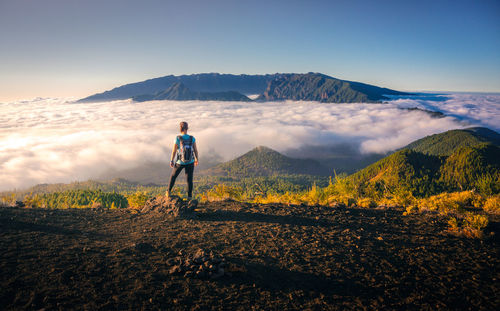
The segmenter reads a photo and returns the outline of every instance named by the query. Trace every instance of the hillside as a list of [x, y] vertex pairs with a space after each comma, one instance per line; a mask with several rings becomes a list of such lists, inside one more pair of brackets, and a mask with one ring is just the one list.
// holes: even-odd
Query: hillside
[[345, 81], [318, 73], [309, 73], [307, 74], [284, 74], [272, 80], [268, 85], [264, 93], [258, 97], [258, 100], [266, 101], [283, 100], [303, 100], [336, 103], [371, 102], [375, 102], [384, 99], [388, 99], [383, 95], [401, 95], [405, 93], [356, 82]]
[[[218, 97], [225, 98], [230, 97], [234, 100], [248, 101], [247, 97], [240, 94], [261, 94], [258, 100], [316, 100], [324, 102], [372, 102], [386, 99], [383, 95], [399, 95], [408, 94], [392, 90], [362, 83], [342, 80], [318, 73], [296, 74], [236, 75], [212, 73], [175, 76], [167, 76], [121, 86], [105, 92], [89, 96], [79, 100], [80, 102], [95, 101], [104, 101], [133, 98], [138, 101], [142, 101], [154, 99], [171, 99], [176, 100], [184, 98], [193, 99], [206, 97], [211, 98]], [[177, 90], [180, 85], [189, 90]], [[217, 95], [208, 93], [220, 93]], [[175, 89], [169, 90], [172, 86]]]
[[209, 100], [218, 101], [251, 101], [248, 97], [239, 93], [235, 91], [217, 92], [205, 92], [193, 91], [188, 88], [181, 82], [177, 82], [165, 90], [152, 95], [145, 95], [135, 96], [131, 98], [135, 101], [140, 102], [152, 100], [204, 100], [211, 101]]
[[476, 190], [488, 195], [497, 193], [500, 189], [500, 135], [491, 129], [477, 127], [461, 130], [453, 130], [425, 137], [363, 169], [349, 177], [360, 189], [361, 194], [366, 195], [376, 193], [394, 193], [397, 189], [410, 191], [416, 196], [426, 196], [449, 191]]
[[434, 194], [440, 190], [436, 181], [439, 179], [439, 169], [443, 161], [441, 157], [428, 155], [407, 149], [403, 149], [382, 159], [371, 165], [350, 176], [350, 179], [361, 188], [365, 188], [365, 191], [378, 191], [383, 192], [387, 191], [391, 192], [395, 189], [406, 189], [411, 191], [416, 195]]
[[437, 134], [428, 136], [411, 143], [404, 148], [409, 149], [423, 153], [433, 155], [444, 156], [448, 156], [461, 147], [472, 147], [484, 143], [490, 143], [496, 145], [500, 145], [500, 134], [487, 128], [479, 127], [475, 127], [471, 128], [455, 130], [452, 130]]
[[276, 175], [291, 175], [295, 174], [316, 175], [326, 176], [331, 172], [316, 161], [311, 159], [294, 159], [283, 155], [278, 152], [264, 146], [260, 146], [235, 159], [218, 165], [214, 167], [201, 172], [201, 174], [208, 175], [222, 176], [241, 177], [271, 176]]
[[404, 149], [388, 156], [349, 177], [359, 188], [361, 193], [367, 193], [377, 191], [382, 193], [387, 192], [391, 193], [398, 190], [408, 190], [416, 196], [426, 196], [451, 191], [476, 190], [489, 195], [500, 192], [500, 147], [492, 144], [481, 144], [471, 147], [465, 146], [457, 149], [449, 157], [426, 154], [409, 149]]
[[473, 147], [461, 147], [448, 157], [444, 163], [440, 168], [440, 180], [446, 188], [457, 190], [470, 189], [475, 188], [483, 193], [490, 194], [498, 193], [500, 190], [500, 147], [496, 145], [482, 143]]

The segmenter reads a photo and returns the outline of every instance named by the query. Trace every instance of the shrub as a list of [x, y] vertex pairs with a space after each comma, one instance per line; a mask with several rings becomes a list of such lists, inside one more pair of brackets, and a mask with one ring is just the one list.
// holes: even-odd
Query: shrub
[[362, 198], [357, 201], [357, 205], [364, 208], [372, 208], [377, 207], [377, 203], [371, 198]]
[[211, 190], [209, 190], [202, 196], [202, 200], [207, 201], [220, 201], [228, 199], [232, 199], [237, 201], [241, 201], [245, 198], [243, 188], [236, 186], [232, 186], [224, 184], [219, 184], [214, 186]]
[[500, 194], [496, 194], [496, 195], [489, 197], [485, 200], [483, 207], [484, 210], [490, 213], [496, 213], [496, 214], [500, 213]]
[[413, 214], [418, 212], [419, 210], [418, 211], [418, 206], [416, 205], [409, 205], [408, 207], [407, 205], [405, 212], [402, 214], [406, 216], [407, 215]]
[[487, 227], [488, 223], [489, 223], [488, 219], [489, 218], [485, 215], [476, 214], [469, 212], [465, 215], [463, 223], [463, 227], [468, 228], [479, 231]]
[[6, 195], [0, 197], [0, 207], [8, 207], [15, 206], [16, 204], [16, 197], [15, 193], [10, 193], [12, 194], [10, 196]]
[[355, 184], [350, 178], [346, 177], [335, 175], [335, 179], [333, 183], [332, 180], [329, 185], [324, 189], [323, 194], [324, 196], [322, 201], [326, 204], [332, 204], [333, 202], [337, 202], [342, 203], [347, 206], [351, 206], [355, 204], [359, 193], [358, 184]]
[[448, 221], [449, 229], [455, 231], [459, 230], [459, 223], [458, 219], [454, 217], [450, 217]]
[[105, 208], [126, 208], [128, 205], [127, 199], [123, 195], [113, 192], [103, 192], [100, 190], [68, 190], [68, 191], [31, 195], [27, 195], [24, 200], [27, 207], [50, 208], [64, 209], [65, 208], [89, 208], [94, 204], [98, 203]]
[[461, 191], [463, 192], [443, 193], [419, 200], [418, 203], [418, 209], [421, 211], [437, 211], [442, 214], [455, 213], [463, 213], [466, 206], [474, 206], [475, 202], [479, 201], [478, 195], [471, 191]]
[[468, 237], [475, 238], [479, 238], [483, 236], [483, 229], [486, 228], [489, 222], [488, 217], [484, 215], [468, 212], [464, 214], [462, 221], [455, 217], [450, 217], [448, 221], [449, 226], [448, 230], [462, 234]]
[[151, 198], [152, 197], [146, 193], [148, 192], [141, 192], [139, 191], [127, 196], [127, 200], [130, 207], [135, 209], [142, 208], [145, 204], [147, 200]]
[[300, 196], [300, 201], [309, 205], [312, 205], [325, 204], [327, 200], [325, 190], [317, 186], [314, 184], [311, 188], [311, 189], [304, 193]]
[[393, 192], [391, 197], [390, 197], [388, 201], [389, 205], [393, 205], [397, 206], [406, 207], [413, 205], [416, 203], [416, 199], [411, 191], [401, 188], [396, 188]]

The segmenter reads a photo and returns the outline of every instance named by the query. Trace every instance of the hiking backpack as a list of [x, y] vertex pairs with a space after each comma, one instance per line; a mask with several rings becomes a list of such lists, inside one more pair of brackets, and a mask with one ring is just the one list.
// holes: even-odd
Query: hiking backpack
[[182, 135], [178, 135], [179, 143], [179, 147], [177, 155], [179, 160], [184, 163], [191, 162], [193, 159], [193, 138], [194, 137], [190, 136], [186, 139], [184, 139]]

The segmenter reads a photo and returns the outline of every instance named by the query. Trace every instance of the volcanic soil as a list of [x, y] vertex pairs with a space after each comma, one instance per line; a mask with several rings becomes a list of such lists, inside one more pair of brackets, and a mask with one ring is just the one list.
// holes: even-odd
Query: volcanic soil
[[[500, 303], [498, 218], [492, 221], [483, 239], [472, 239], [451, 234], [447, 230], [446, 218], [432, 214], [405, 216], [398, 209], [338, 209], [322, 207], [250, 204], [229, 201], [201, 204], [193, 215], [176, 218], [156, 213], [138, 213], [130, 209], [98, 211], [87, 209], [50, 210], [42, 209], [0, 208], [0, 309], [53, 309], [208, 310], [237, 310], [266, 309], [295, 310], [348, 309], [499, 310]], [[188, 277], [171, 267], [176, 257], [187, 258], [200, 250], [215, 253], [226, 262], [224, 275], [217, 278]]]

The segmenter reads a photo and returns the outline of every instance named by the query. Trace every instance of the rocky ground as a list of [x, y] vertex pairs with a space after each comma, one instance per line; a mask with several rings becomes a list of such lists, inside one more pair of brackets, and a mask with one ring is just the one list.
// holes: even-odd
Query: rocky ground
[[80, 309], [185, 310], [280, 309], [284, 310], [333, 309], [498, 310], [500, 306], [499, 223], [497, 219], [492, 222], [483, 239], [469, 239], [446, 232], [446, 219], [436, 215], [403, 216], [401, 210], [372, 209], [338, 209], [319, 207], [250, 204], [234, 202], [192, 204], [183, 211], [179, 202], [166, 209], [164, 199], [158, 198], [141, 211], [125, 210], [59, 210], [8, 208], [0, 208], [0, 309]]

